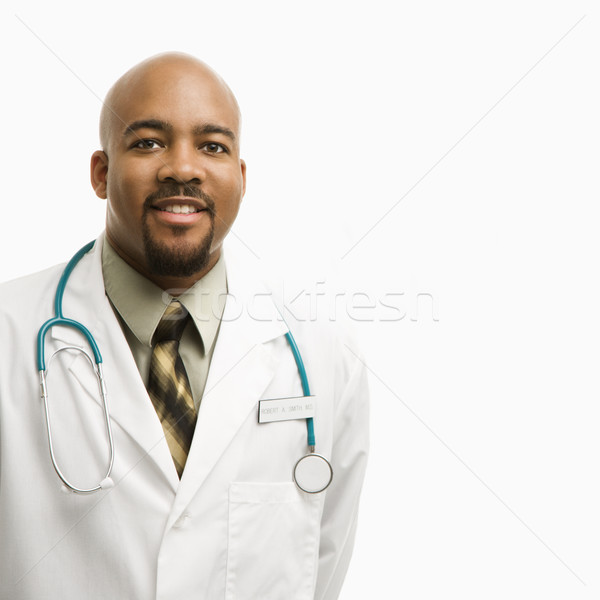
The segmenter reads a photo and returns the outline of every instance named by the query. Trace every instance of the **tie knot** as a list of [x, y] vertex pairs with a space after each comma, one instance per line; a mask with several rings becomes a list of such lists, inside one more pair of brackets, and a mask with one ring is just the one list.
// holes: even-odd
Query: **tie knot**
[[153, 338], [155, 344], [161, 342], [173, 340], [179, 341], [182, 335], [189, 318], [189, 313], [185, 307], [177, 300], [173, 300], [167, 307], [155, 331]]

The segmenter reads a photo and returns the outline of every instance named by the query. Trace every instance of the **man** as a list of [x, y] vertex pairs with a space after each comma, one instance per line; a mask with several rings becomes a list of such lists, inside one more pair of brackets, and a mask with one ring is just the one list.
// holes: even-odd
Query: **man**
[[[190, 56], [171, 53], [151, 58], [130, 70], [110, 89], [100, 118], [101, 149], [91, 156], [91, 181], [97, 195], [107, 199], [106, 231], [75, 266], [64, 291], [63, 316], [81, 323], [91, 332], [102, 354], [114, 448], [114, 466], [105, 480], [111, 455], [96, 378], [86, 357], [73, 346], [91, 349], [79, 328], [60, 326], [48, 328], [41, 352], [46, 363], [48, 403], [55, 461], [68, 485], [61, 485], [48, 450], [48, 436], [34, 360], [37, 329], [50, 317], [62, 266], [0, 286], [0, 329], [2, 336], [0, 371], [0, 598], [9, 599], [269, 599], [337, 599], [350, 558], [367, 450], [366, 374], [353, 346], [323, 325], [287, 315], [285, 323], [272, 300], [246, 266], [225, 260], [221, 246], [238, 212], [245, 189], [246, 167], [239, 155], [240, 113], [232, 92], [210, 68]], [[257, 417], [260, 401], [279, 400], [292, 411], [303, 391], [294, 355], [286, 338], [289, 325], [301, 351], [314, 397], [316, 452], [330, 461], [334, 475], [330, 486], [320, 493], [308, 493], [295, 486], [292, 473], [296, 461], [308, 452], [306, 419], [275, 420]], [[68, 486], [90, 491], [103, 481], [96, 493], [72, 493]]]

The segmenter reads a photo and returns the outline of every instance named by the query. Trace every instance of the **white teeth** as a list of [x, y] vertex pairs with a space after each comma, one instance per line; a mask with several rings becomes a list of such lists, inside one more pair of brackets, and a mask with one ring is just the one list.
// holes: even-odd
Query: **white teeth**
[[178, 214], [188, 214], [197, 212], [196, 208], [190, 205], [170, 205], [161, 210], [168, 212]]

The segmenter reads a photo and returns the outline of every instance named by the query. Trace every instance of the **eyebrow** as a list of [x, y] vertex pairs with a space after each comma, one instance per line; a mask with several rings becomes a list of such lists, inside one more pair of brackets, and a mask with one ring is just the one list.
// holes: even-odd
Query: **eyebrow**
[[213, 124], [208, 123], [203, 125], [195, 127], [193, 131], [194, 135], [201, 135], [214, 133], [215, 134], [220, 134], [224, 135], [234, 141], [237, 139], [233, 131], [229, 128]]
[[171, 124], [165, 121], [154, 119], [147, 119], [135, 121], [127, 126], [123, 133], [123, 136], [126, 136], [130, 134], [135, 134], [137, 130], [146, 128], [161, 131], [171, 131], [173, 128]]
[[[166, 121], [155, 119], [145, 119], [136, 121], [127, 126], [123, 133], [123, 136], [134, 134], [141, 129], [153, 129], [159, 131], [171, 132], [174, 129], [172, 124]], [[193, 130], [193, 135], [218, 134], [222, 134], [234, 141], [236, 140], [236, 136], [232, 130], [226, 127], [210, 123], [196, 126]]]

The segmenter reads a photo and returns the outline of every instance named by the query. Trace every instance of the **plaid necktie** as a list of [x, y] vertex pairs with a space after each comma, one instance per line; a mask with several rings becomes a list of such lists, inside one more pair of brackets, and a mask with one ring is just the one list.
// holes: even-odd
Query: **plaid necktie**
[[179, 342], [184, 329], [190, 317], [188, 311], [175, 299], [167, 308], [154, 334], [154, 344], [150, 367], [148, 386], [148, 392], [161, 422], [169, 448], [179, 476], [181, 478], [193, 437], [197, 415], [186, 371], [179, 353]]

